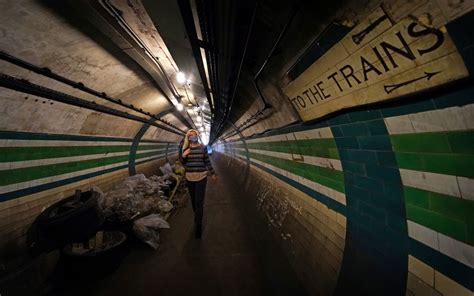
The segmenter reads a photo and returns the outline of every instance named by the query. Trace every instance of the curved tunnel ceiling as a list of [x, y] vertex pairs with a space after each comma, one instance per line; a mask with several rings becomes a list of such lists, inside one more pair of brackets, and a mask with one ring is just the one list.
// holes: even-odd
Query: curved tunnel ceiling
[[[41, 68], [51, 69], [54, 73], [98, 91], [143, 111], [142, 114], [68, 86], [2, 61], [6, 73], [39, 85], [49, 85], [52, 89], [145, 118], [148, 112], [159, 117], [163, 126], [169, 124], [179, 134], [189, 128], [199, 128], [198, 114], [204, 118], [205, 134], [213, 141], [220, 137], [226, 139], [236, 136], [236, 128], [248, 135], [297, 122], [299, 118], [280, 89], [288, 79], [285, 73], [313, 40], [335, 19], [349, 27], [374, 7], [379, 1], [371, 1], [360, 7], [353, 0], [322, 4], [305, 1], [150, 1], [99, 0], [63, 1], [48, 0], [25, 1], [13, 4], [9, 1], [1, 2], [7, 18], [1, 20], [4, 34], [2, 51]], [[41, 124], [41, 128], [50, 132], [62, 132], [66, 125], [56, 123], [73, 116], [77, 120], [63, 132], [76, 133], [135, 136], [142, 123], [121, 119], [90, 110], [79, 109], [48, 101], [39, 107], [20, 94], [16, 94], [16, 116], [26, 123], [32, 114], [24, 111], [39, 108], [38, 115], [49, 111], [56, 116]], [[185, 84], [176, 83], [176, 77], [179, 70], [188, 76]], [[35, 127], [18, 125], [11, 127], [6, 123], [7, 128], [27, 130]], [[186, 108], [181, 112], [175, 108], [181, 102]], [[111, 121], [118, 127], [110, 130]], [[312, 30], [298, 30], [309, 26]], [[210, 92], [206, 93], [206, 84]]]
[[[2, 71], [12, 77], [25, 80], [31, 84], [41, 86], [47, 85], [49, 89], [85, 101], [147, 119], [151, 116], [160, 120], [154, 125], [164, 127], [172, 132], [161, 130], [157, 133], [169, 134], [171, 138], [180, 136], [188, 128], [195, 127], [196, 113], [193, 108], [187, 108], [182, 112], [176, 111], [176, 104], [180, 102], [187, 107], [206, 104], [201, 99], [200, 78], [191, 74], [185, 84], [176, 83], [176, 78], [179, 68], [145, 10], [140, 1], [68, 1], [13, 1], [3, 1], [1, 7], [4, 12], [2, 19]], [[1, 98], [8, 101], [3, 112], [19, 120], [14, 122], [4, 116], [4, 129], [41, 132], [109, 135], [133, 138], [143, 123], [131, 120], [126, 120], [92, 109], [72, 107], [52, 100], [48, 97], [26, 96], [20, 93], [5, 89]], [[73, 84], [76, 84], [103, 95], [94, 96]], [[47, 73], [73, 83], [68, 85], [53, 79]], [[33, 71], [18, 66], [25, 63], [39, 71]], [[12, 58], [17, 64], [8, 63], [5, 56]], [[183, 71], [193, 73], [186, 66]], [[193, 61], [193, 56], [188, 56], [188, 61]]]

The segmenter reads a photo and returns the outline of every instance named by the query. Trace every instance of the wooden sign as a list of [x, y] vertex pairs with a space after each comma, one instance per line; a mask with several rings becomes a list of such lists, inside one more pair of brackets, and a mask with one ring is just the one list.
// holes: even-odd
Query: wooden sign
[[461, 57], [446, 30], [440, 30], [423, 26], [418, 21], [411, 18], [406, 18], [394, 24], [381, 8], [378, 8], [365, 20], [358, 25], [346, 36], [298, 77], [284, 88], [285, 93], [304, 121], [315, 119], [341, 109], [385, 100], [428, 88], [468, 76], [468, 72]]

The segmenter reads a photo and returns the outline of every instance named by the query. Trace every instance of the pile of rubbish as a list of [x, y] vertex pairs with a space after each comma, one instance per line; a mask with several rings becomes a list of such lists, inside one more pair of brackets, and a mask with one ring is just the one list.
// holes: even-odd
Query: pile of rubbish
[[159, 168], [164, 176], [152, 176], [148, 178], [142, 174], [129, 177], [123, 182], [117, 185], [110, 191], [106, 193], [100, 201], [106, 221], [113, 224], [128, 224], [133, 223], [133, 232], [138, 238], [149, 245], [154, 249], [158, 249], [159, 235], [159, 229], [171, 227], [164, 218], [165, 214], [171, 211], [174, 207], [171, 198], [179, 184], [180, 177], [175, 174], [178, 165], [172, 166], [168, 163]]
[[175, 178], [170, 176], [153, 176], [147, 179], [142, 173], [128, 178], [122, 183], [116, 186], [113, 190], [106, 193], [103, 200], [102, 205], [106, 219], [120, 222], [124, 222], [132, 219], [138, 215], [146, 213], [169, 212], [173, 207], [172, 203], [168, 200], [177, 182]]

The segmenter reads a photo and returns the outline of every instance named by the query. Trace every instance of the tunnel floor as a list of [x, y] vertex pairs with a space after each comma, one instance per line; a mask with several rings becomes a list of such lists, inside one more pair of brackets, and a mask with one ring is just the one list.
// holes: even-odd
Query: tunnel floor
[[54, 295], [217, 295], [306, 295], [305, 291], [282, 251], [273, 239], [264, 221], [248, 208], [256, 206], [241, 196], [223, 163], [218, 160], [219, 156], [214, 154], [212, 157], [215, 169], [219, 177], [216, 183], [208, 181], [205, 203], [203, 236], [201, 240], [196, 240], [193, 235], [193, 214], [189, 197], [184, 205], [169, 221], [172, 229], [161, 231], [161, 245], [156, 252], [144, 245], [132, 240], [129, 244], [131, 250], [118, 269], [104, 278], [96, 281], [65, 281], [60, 284]]

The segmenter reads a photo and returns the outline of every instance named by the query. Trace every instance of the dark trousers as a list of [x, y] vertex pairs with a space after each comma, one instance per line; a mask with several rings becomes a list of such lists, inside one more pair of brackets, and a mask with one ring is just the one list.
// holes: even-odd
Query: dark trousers
[[186, 181], [190, 193], [192, 205], [194, 213], [194, 217], [195, 225], [202, 225], [203, 214], [204, 202], [205, 192], [207, 181], [207, 177], [202, 180], [197, 182]]

